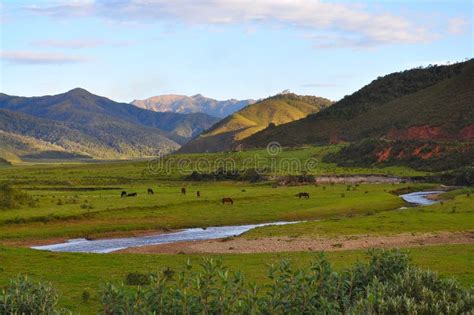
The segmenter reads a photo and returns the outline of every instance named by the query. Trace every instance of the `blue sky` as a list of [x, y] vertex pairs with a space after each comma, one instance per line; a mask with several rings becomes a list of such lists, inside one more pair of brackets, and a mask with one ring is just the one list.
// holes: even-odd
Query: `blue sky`
[[134, 0], [11, 1], [0, 0], [0, 90], [7, 94], [30, 96], [62, 93], [75, 87], [82, 87], [94, 93], [125, 102], [161, 94], [201, 94], [218, 99], [239, 98], [263, 98], [287, 89], [296, 93], [323, 96], [336, 100], [355, 91], [378, 76], [422, 65], [460, 61], [473, 56], [473, 1], [448, 0], [444, 1], [333, 1], [299, 0]]

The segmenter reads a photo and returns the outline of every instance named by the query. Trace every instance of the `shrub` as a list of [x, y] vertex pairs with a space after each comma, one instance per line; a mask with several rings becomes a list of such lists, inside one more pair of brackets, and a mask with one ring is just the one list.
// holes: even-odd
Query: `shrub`
[[84, 290], [82, 293], [82, 300], [83, 302], [87, 302], [89, 301], [91, 296], [89, 292], [90, 291]]
[[265, 179], [262, 175], [261, 173], [254, 169], [248, 169], [244, 171], [244, 173], [240, 176], [240, 180], [248, 181], [252, 183], [254, 183], [262, 181]]
[[51, 285], [38, 283], [33, 282], [25, 276], [19, 276], [18, 278], [10, 281], [10, 284], [5, 287], [0, 293], [0, 314], [56, 314], [60, 312], [55, 309], [57, 302], [58, 296]]
[[351, 268], [337, 274], [322, 253], [310, 266], [295, 270], [287, 260], [270, 266], [267, 285], [261, 286], [247, 284], [240, 272], [232, 272], [222, 265], [220, 260], [207, 259], [202, 262], [200, 270], [194, 271], [192, 266], [188, 263], [182, 272], [176, 274], [163, 271], [149, 277], [150, 282], [149, 286], [132, 289], [108, 283], [102, 296], [104, 314], [235, 314], [409, 314], [458, 314], [472, 311], [472, 293], [453, 281], [439, 278], [437, 274], [419, 269], [411, 265], [407, 254], [396, 250], [386, 251], [369, 251], [369, 261], [365, 263], [357, 263]]
[[13, 209], [18, 208], [23, 205], [27, 205], [34, 208], [37, 204], [37, 199], [33, 198], [26, 193], [19, 190], [6, 183], [0, 183], [0, 209]]
[[146, 285], [150, 284], [150, 275], [145, 274], [137, 272], [131, 272], [133, 273], [128, 273], [125, 278], [125, 283], [128, 285]]

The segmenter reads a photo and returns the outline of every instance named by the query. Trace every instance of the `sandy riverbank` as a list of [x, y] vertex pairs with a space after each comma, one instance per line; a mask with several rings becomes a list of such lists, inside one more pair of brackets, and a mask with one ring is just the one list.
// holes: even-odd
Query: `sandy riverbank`
[[414, 247], [426, 245], [465, 244], [470, 244], [474, 243], [474, 231], [469, 232], [449, 233], [448, 232], [417, 234], [402, 234], [390, 236], [375, 236], [361, 235], [330, 239], [316, 239], [294, 238], [285, 237], [253, 239], [238, 238], [230, 238], [214, 240], [183, 242], [130, 248], [118, 251], [116, 253], [164, 254], [219, 253], [246, 253], [269, 252], [310, 251], [336, 251], [357, 249], [378, 248], [393, 248]]

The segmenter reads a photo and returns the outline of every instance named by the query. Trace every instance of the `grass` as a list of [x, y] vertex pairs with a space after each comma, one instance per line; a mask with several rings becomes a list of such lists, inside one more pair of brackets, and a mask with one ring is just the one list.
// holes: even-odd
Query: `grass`
[[[322, 159], [326, 154], [338, 151], [342, 146], [324, 146], [322, 147], [308, 147], [297, 149], [284, 149], [278, 154], [274, 156], [269, 155], [266, 150], [251, 150], [239, 152], [220, 153], [183, 154], [169, 156], [160, 160], [83, 163], [68, 163], [48, 164], [18, 165], [6, 168], [0, 168], [0, 180], [8, 181], [21, 185], [63, 185], [67, 186], [86, 185], [125, 185], [164, 180], [181, 180], [195, 170], [204, 173], [209, 173], [221, 168], [228, 170], [241, 170], [255, 168], [261, 170], [264, 174], [277, 176], [288, 175], [298, 175], [305, 171], [309, 174], [318, 175], [348, 175], [375, 174], [399, 176], [421, 176], [429, 174], [404, 167], [367, 168], [351, 167], [338, 167], [335, 163], [322, 163]], [[304, 163], [309, 160], [314, 163], [308, 164]]]
[[316, 222], [311, 222], [282, 226], [273, 226], [256, 229], [246, 233], [245, 237], [252, 238], [289, 235], [293, 237], [308, 237], [312, 238], [323, 237], [331, 237], [345, 235], [390, 235], [404, 233], [422, 233], [447, 231], [451, 232], [458, 231], [470, 231], [474, 230], [474, 196], [467, 194], [470, 190], [458, 190], [447, 193], [444, 198], [449, 198], [441, 203], [423, 207], [410, 208], [393, 211], [387, 211], [376, 213], [367, 213], [366, 215], [347, 218], [340, 218], [332, 219]]
[[[292, 221], [339, 217], [394, 209], [403, 206], [404, 202], [389, 191], [407, 186], [407, 184], [393, 185], [376, 184], [355, 186], [338, 185], [316, 186], [315, 185], [272, 188], [270, 184], [250, 184], [230, 182], [208, 183], [199, 183], [163, 182], [151, 187], [155, 190], [155, 195], [146, 195], [146, 189], [152, 185], [122, 185], [122, 187], [37, 187], [27, 192], [38, 201], [38, 206], [34, 208], [26, 206], [16, 209], [0, 211], [0, 241], [33, 240], [52, 238], [95, 237], [140, 230], [166, 230], [193, 227], [232, 225], [278, 221]], [[139, 192], [136, 198], [120, 198], [120, 193], [123, 189], [129, 192]], [[221, 199], [227, 196], [234, 198], [234, 206], [222, 206]], [[295, 196], [299, 191], [307, 191], [311, 196], [310, 200], [300, 199]], [[189, 193], [185, 196], [181, 196], [180, 189], [185, 184]], [[201, 193], [201, 198], [197, 198], [195, 194], [198, 189]], [[418, 185], [419, 189], [430, 186]]]
[[[199, 263], [203, 255], [155, 255], [121, 254], [86, 254], [54, 253], [17, 248], [0, 248], [0, 286], [5, 284], [19, 273], [29, 275], [36, 280], [49, 281], [60, 291], [60, 305], [87, 315], [100, 310], [99, 302], [100, 290], [107, 281], [121, 282], [125, 281], [125, 276], [131, 272], [153, 272], [165, 267], [169, 267], [175, 270], [180, 270], [188, 259], [193, 263]], [[474, 245], [450, 245], [448, 246], [428, 246], [421, 248], [414, 248], [410, 250], [414, 263], [422, 267], [437, 271], [443, 276], [455, 277], [464, 285], [469, 286], [474, 283], [474, 274], [471, 263], [474, 252]], [[204, 255], [208, 257], [221, 257], [226, 265], [235, 270], [241, 270], [249, 281], [260, 283], [265, 281], [267, 264], [273, 263], [283, 259], [289, 259], [295, 264], [300, 266], [306, 264], [316, 257], [316, 253], [306, 252], [297, 253], [221, 255]], [[328, 259], [339, 269], [346, 267], [358, 260], [364, 259], [366, 251], [327, 252]], [[81, 297], [85, 289], [91, 294], [91, 300], [83, 304]]]
[[[0, 168], [0, 181], [7, 181], [37, 201], [35, 206], [22, 205], [16, 209], [0, 210], [0, 243], [7, 247], [0, 248], [0, 287], [19, 273], [29, 274], [36, 280], [51, 281], [61, 292], [60, 305], [87, 314], [100, 310], [99, 293], [106, 281], [123, 281], [128, 272], [149, 272], [164, 267], [181, 268], [187, 259], [197, 263], [202, 255], [79, 254], [69, 253], [53, 253], [10, 247], [19, 243], [45, 243], [47, 239], [85, 237], [106, 237], [135, 234], [144, 231], [166, 231], [172, 229], [265, 222], [319, 219], [324, 221], [258, 229], [250, 232], [244, 237], [261, 237], [275, 235], [315, 237], [356, 234], [385, 234], [442, 230], [450, 231], [473, 230], [471, 198], [465, 194], [471, 190], [448, 192], [444, 204], [396, 211], [405, 203], [390, 191], [408, 187], [420, 190], [434, 188], [431, 184], [408, 184], [316, 185], [272, 187], [270, 182], [255, 183], [219, 181], [199, 182], [182, 181], [183, 177], [190, 173], [201, 158], [207, 161], [206, 170], [214, 171], [229, 157], [238, 169], [251, 161], [263, 161], [259, 165], [269, 175], [302, 174], [299, 170], [286, 169], [282, 162], [292, 160], [301, 163], [311, 158], [319, 160], [326, 154], [339, 148], [334, 146], [285, 150], [275, 157], [268, 156], [265, 150], [209, 154], [191, 154], [167, 157], [163, 162], [133, 161], [79, 164], [27, 165]], [[423, 267], [438, 271], [444, 276], [454, 276], [466, 285], [474, 284], [474, 273], [470, 264], [474, 253], [474, 245], [433, 246], [416, 247], [411, 250], [414, 262]], [[309, 252], [290, 253], [273, 253], [218, 255], [204, 255], [223, 258], [227, 266], [243, 271], [249, 280], [262, 283], [265, 279], [266, 264], [288, 257], [298, 265], [308, 263], [316, 254]], [[407, 168], [342, 168], [326, 163], [316, 163], [310, 174], [374, 174], [408, 176], [426, 175]], [[365, 256], [363, 251], [328, 252], [329, 258], [337, 268], [342, 268]], [[136, 198], [119, 198], [122, 190], [139, 193]], [[221, 198], [231, 196], [235, 202], [233, 206], [222, 206]], [[310, 193], [311, 199], [301, 201], [295, 195], [302, 191]], [[176, 166], [177, 160], [189, 161], [180, 172]], [[83, 291], [91, 292], [91, 301], [82, 302]], [[180, 190], [184, 185], [189, 193], [182, 197]], [[154, 188], [155, 195], [145, 194], [148, 187]], [[160, 165], [165, 172], [154, 172]], [[201, 198], [195, 196], [199, 189]]]

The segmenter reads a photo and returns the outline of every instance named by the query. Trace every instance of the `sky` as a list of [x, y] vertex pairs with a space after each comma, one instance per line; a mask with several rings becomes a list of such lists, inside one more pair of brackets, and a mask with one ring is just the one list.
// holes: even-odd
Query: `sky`
[[72, 0], [46, 1], [0, 0], [0, 91], [10, 95], [33, 96], [59, 94], [80, 86], [93, 93], [123, 102], [164, 94], [203, 95], [218, 99], [264, 98], [287, 89], [298, 94], [323, 96], [335, 100], [352, 93], [382, 75], [415, 67], [461, 61], [473, 57], [474, 47], [473, 30], [474, 0], [426, 0], [348, 1], [292, 0]]

